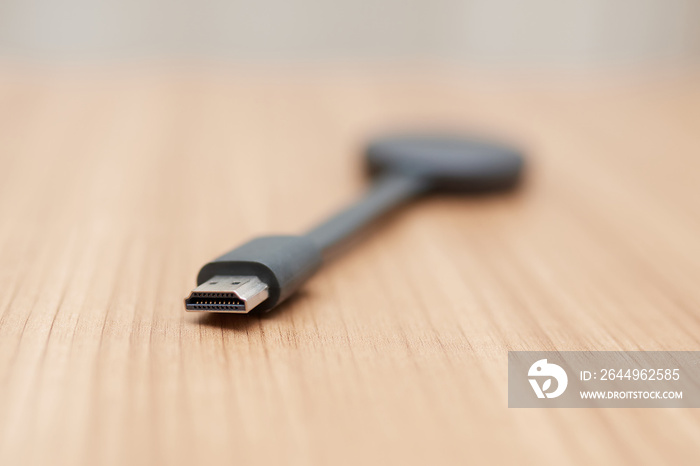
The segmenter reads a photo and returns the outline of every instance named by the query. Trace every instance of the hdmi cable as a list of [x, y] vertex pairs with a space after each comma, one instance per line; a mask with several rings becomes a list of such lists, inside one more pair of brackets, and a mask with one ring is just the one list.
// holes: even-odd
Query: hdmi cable
[[381, 138], [369, 144], [366, 153], [367, 166], [374, 181], [366, 194], [359, 201], [302, 235], [283, 235], [258, 237], [234, 249], [204, 265], [197, 276], [197, 285], [185, 300], [185, 310], [199, 312], [247, 313], [253, 310], [269, 311], [289, 297], [307, 281], [316, 271], [360, 230], [393, 209], [422, 195], [432, 192], [449, 192], [482, 193], [504, 190], [516, 186], [523, 170], [523, 156], [517, 149], [489, 141], [442, 136], [416, 136], [406, 135]]

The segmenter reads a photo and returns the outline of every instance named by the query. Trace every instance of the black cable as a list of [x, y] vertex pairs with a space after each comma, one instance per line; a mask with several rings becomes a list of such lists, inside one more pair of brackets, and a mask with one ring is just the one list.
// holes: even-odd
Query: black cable
[[256, 238], [208, 263], [198, 272], [197, 286], [184, 302], [188, 311], [204, 311], [246, 313], [253, 309], [268, 310], [285, 300], [319, 269], [322, 264], [340, 245], [344, 244], [358, 231], [392, 209], [424, 193], [435, 190], [469, 192], [479, 192], [500, 190], [514, 186], [519, 179], [523, 163], [520, 153], [512, 148], [489, 142], [442, 137], [403, 136], [377, 140], [368, 147], [367, 156], [369, 168], [378, 175], [367, 194], [357, 202], [301, 236], [267, 236]]
[[383, 176], [374, 182], [370, 190], [357, 202], [351, 205], [308, 232], [306, 236], [310, 238], [321, 250], [324, 257], [328, 257], [331, 251], [352, 237], [355, 233], [391, 210], [405, 203], [429, 189], [429, 184], [419, 178], [408, 176], [389, 174]]

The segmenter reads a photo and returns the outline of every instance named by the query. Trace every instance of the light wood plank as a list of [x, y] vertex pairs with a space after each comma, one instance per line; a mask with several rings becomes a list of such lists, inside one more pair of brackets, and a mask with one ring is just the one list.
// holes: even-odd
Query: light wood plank
[[[506, 403], [507, 350], [697, 350], [700, 346], [700, 198], [698, 191], [700, 136], [700, 82], [695, 74], [653, 80], [615, 79], [587, 82], [492, 79], [452, 70], [436, 75], [400, 72], [149, 70], [47, 73], [9, 67], [0, 71], [0, 219], [0, 464], [283, 464], [646, 463], [696, 464], [700, 445], [700, 414], [695, 410], [509, 410]], [[384, 130], [425, 125], [494, 134], [517, 141], [529, 149], [528, 181], [517, 194], [478, 199], [439, 197], [424, 200], [394, 215], [374, 235], [319, 273], [298, 297], [275, 312], [261, 316], [186, 316], [181, 302], [202, 263], [256, 234], [301, 231], [362, 192], [360, 147], [367, 136]]]

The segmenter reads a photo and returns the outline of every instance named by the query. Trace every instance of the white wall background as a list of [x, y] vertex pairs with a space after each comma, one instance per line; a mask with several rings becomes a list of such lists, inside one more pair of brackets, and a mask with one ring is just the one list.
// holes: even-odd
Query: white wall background
[[234, 0], [0, 0], [0, 56], [19, 58], [84, 60], [101, 59], [184, 58], [198, 57], [231, 60], [291, 61], [418, 60], [433, 59], [492, 65], [544, 65], [592, 67], [619, 64], [669, 65], [691, 62], [700, 63], [700, 0]]

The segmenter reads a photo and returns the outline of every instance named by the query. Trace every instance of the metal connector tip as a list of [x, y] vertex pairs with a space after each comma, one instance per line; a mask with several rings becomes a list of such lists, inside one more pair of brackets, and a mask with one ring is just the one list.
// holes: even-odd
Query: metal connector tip
[[248, 313], [268, 298], [268, 285], [255, 276], [215, 276], [194, 289], [185, 300], [185, 307], [187, 311], [198, 312], [243, 313]]

